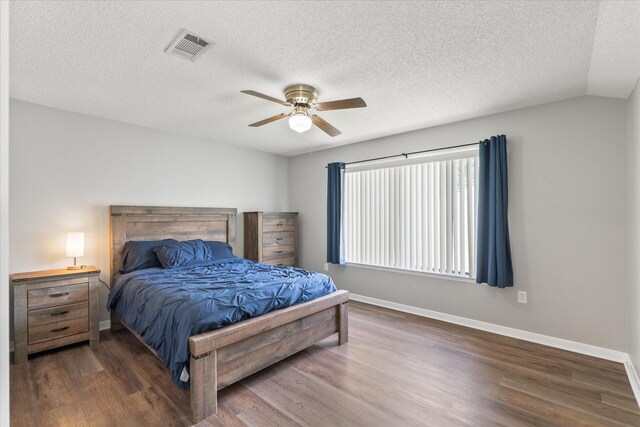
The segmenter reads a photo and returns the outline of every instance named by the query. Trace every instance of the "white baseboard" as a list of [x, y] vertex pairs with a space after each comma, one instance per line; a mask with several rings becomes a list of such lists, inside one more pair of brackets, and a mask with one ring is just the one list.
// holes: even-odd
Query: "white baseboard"
[[637, 402], [640, 404], [640, 380], [631, 359], [628, 354], [624, 363], [625, 369], [635, 397]]

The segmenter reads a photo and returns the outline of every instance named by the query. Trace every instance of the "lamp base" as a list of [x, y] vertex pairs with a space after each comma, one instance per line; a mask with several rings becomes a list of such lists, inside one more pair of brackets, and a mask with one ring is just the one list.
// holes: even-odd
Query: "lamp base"
[[79, 270], [83, 268], [82, 266], [74, 265], [72, 266], [68, 266], [67, 269], [70, 270]]

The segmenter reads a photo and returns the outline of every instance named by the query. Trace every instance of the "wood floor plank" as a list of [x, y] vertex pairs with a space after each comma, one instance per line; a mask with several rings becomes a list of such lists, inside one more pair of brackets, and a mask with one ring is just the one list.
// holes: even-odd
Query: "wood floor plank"
[[123, 402], [123, 404], [109, 407], [108, 406], [100, 407], [102, 406], [87, 407], [90, 405], [84, 405], [83, 411], [86, 419], [88, 420], [88, 426], [93, 427], [113, 426], [124, 427], [138, 427], [146, 424], [140, 420], [135, 419], [135, 414], [128, 412]]
[[299, 425], [289, 418], [280, 411], [274, 408], [270, 405], [262, 405], [258, 406], [253, 406], [239, 413], [237, 417], [247, 425], [259, 427], [295, 427]]
[[68, 405], [59, 406], [42, 412], [38, 414], [36, 425], [40, 427], [55, 427], [59, 426], [78, 427], [82, 427], [87, 426], [89, 422], [82, 411], [78, 411], [74, 404], [66, 404]]
[[604, 420], [598, 417], [591, 416], [587, 416], [583, 413], [574, 409], [565, 407], [556, 403], [547, 401], [516, 390], [509, 390], [508, 392], [502, 393], [496, 397], [505, 402], [521, 408], [526, 411], [539, 417], [548, 425], [567, 426], [594, 426], [592, 427], [620, 426], [625, 424], [612, 420]]
[[[435, 393], [422, 393], [421, 387], [413, 387], [405, 381], [400, 380], [392, 374], [379, 370], [373, 375], [371, 370], [368, 366], [357, 361], [320, 348], [316, 347], [306, 350], [298, 356], [290, 358], [291, 364], [301, 371], [333, 386], [351, 395], [357, 395], [359, 399], [364, 400], [395, 416], [404, 424], [415, 424], [434, 416], [433, 412], [434, 408], [445, 406], [451, 403], [447, 396]], [[385, 390], [385, 398], [380, 400], [380, 390]], [[445, 416], [437, 421], [446, 421]]]
[[133, 394], [145, 388], [149, 384], [142, 381], [133, 371], [130, 365], [131, 357], [131, 353], [127, 352], [128, 346], [127, 344], [128, 340], [124, 331], [116, 332], [118, 338], [124, 338], [118, 342], [115, 336], [111, 339], [100, 343], [93, 352], [104, 369], [108, 370], [110, 374], [124, 391], [125, 395]]
[[187, 418], [191, 417], [190, 400], [189, 393], [185, 390], [176, 387], [166, 369], [160, 360], [154, 355], [148, 352], [133, 357], [131, 367], [133, 372], [146, 383], [154, 385], [157, 392], [179, 413], [181, 417]]
[[[311, 348], [306, 351], [304, 355], [291, 357], [292, 363], [300, 369], [321, 377], [339, 387], [344, 387], [347, 392], [369, 401], [387, 412], [392, 413], [401, 420], [401, 425], [470, 425], [501, 424], [497, 421], [502, 421], [504, 425], [521, 425], [520, 420], [530, 418], [525, 414], [520, 414], [516, 417], [512, 416], [517, 411], [509, 410], [510, 414], [498, 413], [488, 417], [486, 411], [468, 411], [468, 407], [496, 406], [496, 402], [487, 400], [482, 393], [460, 393], [460, 387], [447, 387], [456, 384], [455, 380], [446, 380], [442, 383], [425, 378], [416, 373], [379, 370], [375, 371], [366, 366], [361, 373], [357, 367], [358, 363], [356, 359], [346, 360], [332, 359], [331, 352], [325, 352], [314, 357], [316, 349]], [[384, 399], [380, 399], [380, 390], [384, 390]], [[345, 372], [340, 372], [339, 367], [346, 367]], [[329, 371], [319, 372], [328, 367]]]
[[623, 397], [605, 392], [606, 393], [601, 393], [601, 400], [604, 404], [618, 408], [640, 415], [640, 409], [638, 406], [638, 404], [634, 398]]
[[[293, 426], [509, 426], [640, 426], [640, 412], [622, 364], [607, 361], [447, 323], [359, 303], [351, 302], [350, 308], [349, 342], [340, 347], [336, 335], [220, 391], [217, 414], [200, 423], [200, 427]], [[184, 426], [190, 424], [189, 394], [174, 385], [164, 365], [126, 330], [101, 333], [101, 343], [92, 348], [83, 343], [32, 356], [26, 364], [11, 366], [11, 425], [22, 426]]]
[[[79, 398], [76, 404], [78, 408], [88, 415], [94, 412], [99, 412], [105, 410], [114, 413], [119, 413], [123, 412], [125, 405], [125, 400], [121, 397], [126, 394], [126, 389], [122, 388], [118, 381], [106, 370], [102, 370], [91, 375], [84, 376], [78, 386], [79, 396], [91, 396], [91, 399], [85, 399]], [[100, 402], [100, 406], [96, 407], [96, 402]]]
[[280, 411], [275, 408], [239, 382], [222, 390], [219, 395], [218, 401], [220, 405], [228, 410], [230, 414], [234, 415], [246, 424], [254, 426], [259, 425], [276, 425], [283, 426], [296, 425], [293, 421]]
[[633, 397], [634, 395], [628, 380], [626, 381], [619, 379], [613, 379], [600, 372], [593, 372], [575, 371], [572, 376], [573, 381], [597, 389], [604, 390], [611, 393], [629, 397]]
[[[32, 385], [32, 377], [30, 374], [30, 364], [11, 365], [10, 402], [11, 409], [17, 406], [24, 408], [32, 408], [37, 409], [37, 403], [33, 398], [35, 394]], [[38, 412], [32, 410], [24, 412], [11, 411], [10, 418], [11, 425], [20, 427], [35, 426], [35, 421], [34, 414]]]
[[146, 425], [181, 426], [187, 426], [192, 424], [188, 419], [178, 412], [163, 398], [162, 394], [157, 391], [155, 387], [151, 386], [132, 394], [128, 396], [125, 404], [127, 413], [132, 418], [138, 420], [145, 420]]
[[383, 412], [378, 408], [325, 383], [309, 381], [307, 376], [286, 361], [270, 368], [263, 374], [250, 377], [241, 382], [272, 405], [290, 417], [297, 423], [301, 425], [317, 426], [354, 425], [382, 426], [401, 425], [401, 421], [391, 414]]
[[60, 356], [61, 362], [70, 377], [75, 384], [75, 380], [84, 376], [91, 375], [104, 369], [89, 346], [82, 344], [76, 344], [60, 350]]
[[219, 406], [217, 414], [216, 414], [197, 424], [197, 427], [248, 427], [245, 423], [236, 416], [232, 414], [225, 408]]
[[509, 378], [505, 378], [499, 383], [504, 387], [522, 392], [538, 398], [542, 400], [554, 403], [589, 414], [604, 421], [611, 420], [630, 425], [640, 425], [637, 414], [609, 406], [602, 403], [596, 398], [592, 399], [580, 394], [576, 389], [550, 387], [538, 381], [532, 380]]
[[57, 407], [73, 404], [77, 399], [77, 395], [70, 378], [60, 361], [59, 353], [52, 353], [50, 354], [41, 354], [34, 357], [30, 362], [30, 372], [34, 386], [33, 391], [34, 393], [33, 400], [37, 401], [38, 408], [43, 411], [47, 411]]

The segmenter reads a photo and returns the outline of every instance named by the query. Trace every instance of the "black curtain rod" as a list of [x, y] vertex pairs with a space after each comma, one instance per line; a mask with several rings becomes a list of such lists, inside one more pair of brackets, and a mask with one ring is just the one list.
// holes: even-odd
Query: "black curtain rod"
[[478, 142], [476, 143], [472, 143], [464, 144], [453, 146], [437, 148], [425, 150], [411, 152], [394, 155], [380, 157], [350, 162], [345, 163], [345, 166], [355, 164], [388, 159], [392, 158], [401, 157], [408, 158], [408, 156], [416, 154], [428, 153], [429, 152], [445, 150], [452, 149], [469, 146], [478, 145], [482, 142]]

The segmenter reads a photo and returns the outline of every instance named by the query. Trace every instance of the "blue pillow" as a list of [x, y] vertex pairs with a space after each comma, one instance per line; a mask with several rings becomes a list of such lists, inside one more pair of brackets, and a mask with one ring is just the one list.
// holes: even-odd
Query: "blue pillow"
[[201, 239], [180, 242], [180, 241], [170, 239], [163, 242], [159, 245], [153, 248], [154, 251], [163, 268], [168, 269], [179, 267], [184, 267], [201, 265], [213, 261], [213, 254], [207, 245]]
[[123, 262], [122, 267], [119, 271], [123, 274], [132, 272], [138, 270], [155, 267], [161, 267], [161, 264], [153, 250], [153, 248], [163, 243], [166, 240], [155, 240], [153, 241], [130, 241], [126, 242], [123, 251]]
[[224, 242], [218, 241], [205, 241], [205, 243], [209, 248], [213, 255], [214, 260], [218, 261], [216, 260], [231, 258], [236, 258], [232, 251], [232, 247], [228, 244]]

